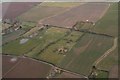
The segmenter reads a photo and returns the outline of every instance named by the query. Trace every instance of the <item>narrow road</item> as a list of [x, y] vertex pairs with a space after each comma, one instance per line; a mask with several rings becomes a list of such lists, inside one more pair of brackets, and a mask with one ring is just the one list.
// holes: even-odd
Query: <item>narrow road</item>
[[114, 38], [114, 42], [113, 46], [102, 55], [93, 65], [97, 66], [98, 64], [99, 63], [106, 57], [113, 51], [115, 50], [117, 46], [117, 42], [118, 38]]

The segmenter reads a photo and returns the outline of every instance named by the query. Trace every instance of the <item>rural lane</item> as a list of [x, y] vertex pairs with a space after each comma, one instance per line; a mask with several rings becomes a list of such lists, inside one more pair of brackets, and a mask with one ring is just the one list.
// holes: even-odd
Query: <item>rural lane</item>
[[118, 37], [114, 38], [114, 43], [112, 47], [108, 50], [97, 60], [96, 61], [93, 65], [97, 66], [98, 64], [99, 63], [106, 57], [113, 51], [115, 50], [117, 46], [117, 42], [118, 38], [116, 38]]

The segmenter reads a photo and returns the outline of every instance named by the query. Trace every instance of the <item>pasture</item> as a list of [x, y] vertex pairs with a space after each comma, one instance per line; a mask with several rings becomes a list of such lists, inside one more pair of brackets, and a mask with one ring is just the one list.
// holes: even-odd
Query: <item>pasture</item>
[[[3, 47], [2, 45], [3, 61], [3, 66], [5, 66], [3, 69], [3, 74], [5, 78], [9, 78], [14, 77], [19, 78], [23, 77], [40, 78], [44, 77], [45, 78], [48, 74], [51, 68], [52, 67], [48, 65], [41, 62], [38, 63], [38, 61], [44, 61], [47, 63], [51, 63], [60, 68], [83, 75], [88, 76], [90, 73], [92, 68], [99, 59], [107, 51], [112, 48], [114, 44], [114, 36], [115, 38], [117, 36], [118, 32], [118, 4], [116, 3], [85, 3], [87, 4], [81, 3], [72, 3], [68, 2], [62, 3], [63, 2], [58, 3], [54, 2], [44, 2], [42, 3], [6, 3], [2, 4], [7, 6], [3, 6], [3, 18], [8, 18], [12, 19], [16, 18], [20, 20], [22, 28], [16, 31], [14, 31], [4, 35], [2, 40]], [[101, 61], [96, 66], [97, 69], [110, 71], [111, 70], [113, 66], [118, 64], [118, 48], [117, 48], [113, 51]], [[74, 75], [70, 73], [64, 72], [63, 72], [59, 75], [56, 76], [60, 78], [73, 77], [81, 77], [83, 76]], [[104, 78], [108, 77], [108, 73], [101, 71], [96, 72], [98, 73], [97, 78]], [[10, 25], [3, 25], [3, 30], [8, 29]], [[11, 56], [6, 56], [3, 54], [14, 55], [13, 57]], [[7, 10], [8, 5], [9, 6], [8, 10]], [[88, 32], [86, 31], [84, 30], [88, 30]], [[16, 60], [17, 58], [17, 61], [13, 61]], [[13, 8], [13, 10], [10, 9]], [[15, 8], [16, 5], [16, 10]], [[70, 29], [73, 28], [75, 29]], [[110, 35], [112, 36], [107, 36]]]
[[87, 34], [87, 32], [76, 44], [70, 51], [63, 60], [62, 60], [60, 65], [59, 66], [72, 71], [75, 72], [85, 75], [88, 75], [90, 73], [90, 69], [91, 69], [94, 63], [99, 57], [103, 55], [105, 51], [112, 47], [113, 43], [113, 39], [112, 38], [108, 38], [104, 36], [100, 36], [91, 34]]
[[32, 22], [31, 22], [25, 21], [27, 22], [22, 22], [21, 26], [22, 24], [22, 30], [23, 28], [26, 32], [27, 31], [31, 29], [36, 26], [36, 23]]
[[[30, 38], [26, 37], [28, 38], [24, 37], [21, 36], [21, 38], [19, 38], [8, 43], [9, 44], [3, 45], [3, 53], [6, 54], [20, 55], [22, 55], [28, 52], [30, 52], [28, 51], [32, 49], [42, 42], [37, 36], [32, 38]], [[29, 39], [26, 43], [22, 44], [20, 44], [20, 40], [22, 40], [23, 39]], [[39, 35], [43, 35], [45, 31], [44, 29], [43, 31], [39, 32], [38, 36]]]
[[115, 50], [110, 53], [110, 55], [109, 55], [98, 64], [97, 66], [99, 69], [103, 69], [109, 71], [110, 71], [113, 66], [118, 64], [118, 49], [116, 48]]
[[117, 36], [118, 34], [118, 3], [115, 3], [111, 4], [111, 5], [109, 9], [105, 15], [97, 22], [95, 28], [91, 31], [94, 31], [100, 33], [108, 34], [113, 36]]
[[3, 19], [14, 19], [20, 15], [27, 11], [38, 4], [40, 4], [40, 2], [6, 2], [2, 3], [2, 15]]
[[36, 57], [39, 59], [41, 59], [54, 64], [59, 64], [60, 62], [67, 54], [72, 48], [76, 43], [76, 42], [82, 35], [82, 33], [80, 32], [74, 32], [74, 31], [70, 33], [69, 34], [58, 41], [48, 47], [42, 52], [40, 53], [41, 54]]
[[47, 29], [44, 35], [39, 35], [39, 39], [42, 41], [39, 45], [38, 43], [38, 46], [33, 49], [32, 51], [25, 55], [32, 57], [37, 57], [40, 53], [42, 50], [43, 50], [49, 45], [62, 38], [66, 35], [69, 30], [65, 29], [58, 28], [54, 27], [50, 27], [52, 28]]
[[77, 22], [75, 26], [74, 27], [75, 30], [88, 30], [94, 27], [94, 24], [91, 22]]

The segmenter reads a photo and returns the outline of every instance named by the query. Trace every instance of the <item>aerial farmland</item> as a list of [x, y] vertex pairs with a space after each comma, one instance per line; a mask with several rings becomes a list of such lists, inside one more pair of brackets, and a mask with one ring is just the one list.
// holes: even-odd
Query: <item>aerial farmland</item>
[[53, 78], [84, 78], [88, 79], [95, 78], [93, 79], [102, 78], [118, 78], [118, 73], [115, 71], [118, 70], [118, 40], [118, 3], [112, 3], [94, 2], [90, 3], [82, 2], [6, 2], [2, 4], [2, 14], [3, 18], [2, 23], [2, 65], [3, 69], [2, 74], [3, 78], [48, 78], [46, 79]]

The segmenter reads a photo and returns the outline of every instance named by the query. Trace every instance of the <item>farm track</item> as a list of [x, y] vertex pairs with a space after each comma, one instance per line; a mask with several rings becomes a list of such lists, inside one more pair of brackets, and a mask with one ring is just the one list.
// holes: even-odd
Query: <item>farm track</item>
[[104, 58], [108, 56], [111, 52], [115, 50], [117, 46], [117, 42], [118, 38], [114, 38], [114, 42], [112, 47], [103, 54], [93, 65], [97, 66]]

